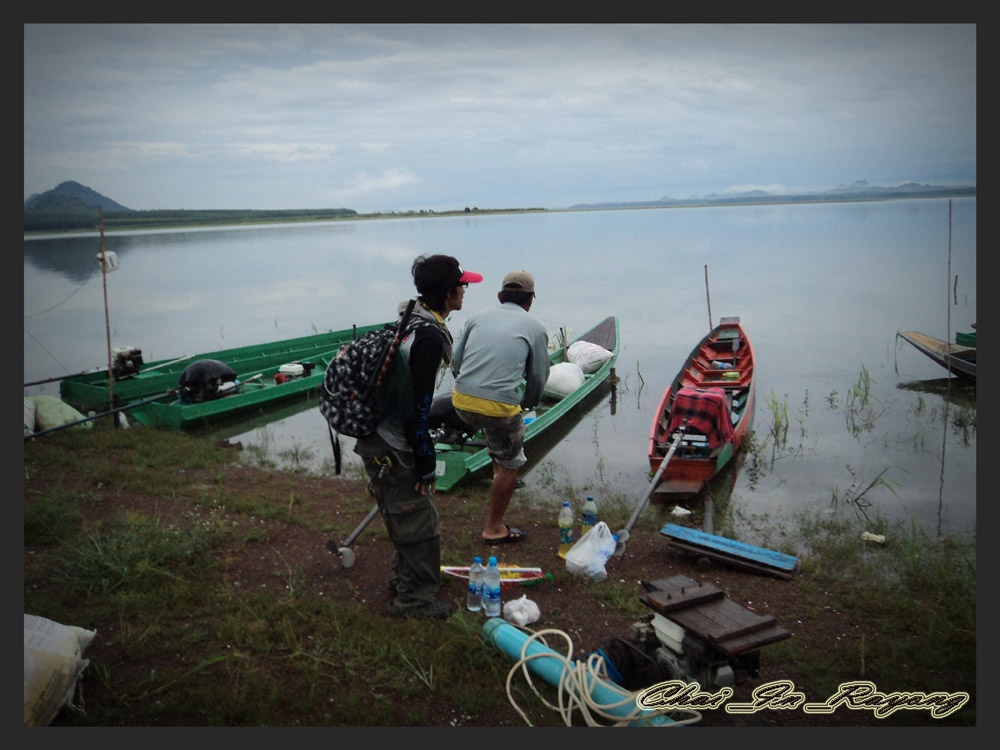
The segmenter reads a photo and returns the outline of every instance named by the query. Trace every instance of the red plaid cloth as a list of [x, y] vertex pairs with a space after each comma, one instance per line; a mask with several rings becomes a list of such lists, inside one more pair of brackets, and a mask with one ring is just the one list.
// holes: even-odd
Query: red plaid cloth
[[668, 435], [673, 433], [675, 429], [683, 425], [685, 419], [688, 423], [687, 432], [704, 434], [707, 438], [709, 446], [713, 450], [724, 443], [735, 441], [735, 436], [724, 389], [718, 388], [695, 389], [691, 388], [682, 388], [676, 394], [671, 410], [671, 416]]

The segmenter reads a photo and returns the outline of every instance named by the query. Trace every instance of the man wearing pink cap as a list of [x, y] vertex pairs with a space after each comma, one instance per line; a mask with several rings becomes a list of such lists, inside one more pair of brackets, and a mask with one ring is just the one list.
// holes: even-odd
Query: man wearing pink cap
[[[409, 368], [413, 388], [414, 408], [408, 417], [390, 416], [382, 420], [372, 435], [358, 439], [354, 450], [362, 459], [390, 538], [395, 548], [389, 590], [395, 596], [388, 604], [389, 615], [423, 618], [445, 618], [455, 609], [451, 604], [433, 599], [441, 585], [441, 559], [439, 518], [432, 494], [436, 469], [434, 441], [428, 429], [430, 407], [441, 362], [451, 363], [453, 339], [444, 321], [451, 312], [461, 310], [467, 285], [483, 280], [480, 274], [464, 271], [454, 257], [445, 255], [418, 256], [411, 269], [418, 297], [399, 349]], [[407, 307], [405, 302], [400, 305], [400, 313]]]

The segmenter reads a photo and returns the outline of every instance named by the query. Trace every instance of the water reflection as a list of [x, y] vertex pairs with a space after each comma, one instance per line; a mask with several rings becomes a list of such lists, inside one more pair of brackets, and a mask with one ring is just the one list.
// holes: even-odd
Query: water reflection
[[940, 397], [954, 405], [975, 410], [977, 404], [975, 383], [969, 383], [957, 377], [902, 382], [898, 383], [896, 387], [902, 390], [923, 393]]
[[[56, 243], [37, 240], [24, 242], [24, 261], [37, 269], [63, 277], [72, 281], [82, 283], [101, 274], [101, 270], [96, 258], [100, 250], [99, 239], [88, 237], [70, 237]], [[120, 256], [122, 251], [114, 250]], [[113, 249], [106, 245], [107, 250]]]
[[[719, 478], [732, 481], [712, 499], [721, 522], [732, 507], [778, 519], [829, 506], [832, 494], [881, 476], [899, 484], [896, 495], [879, 486], [873, 497], [884, 515], [965, 530], [975, 527], [976, 457], [975, 394], [954, 382], [945, 387], [941, 367], [911, 347], [893, 348], [898, 330], [924, 330], [948, 339], [944, 303], [947, 296], [952, 330], [969, 330], [976, 319], [976, 202], [955, 200], [954, 233], [949, 226], [949, 200], [672, 210], [576, 212], [450, 219], [401, 219], [348, 224], [107, 236], [107, 249], [118, 253], [122, 267], [107, 278], [112, 344], [140, 347], [148, 361], [296, 336], [380, 320], [412, 291], [409, 264], [420, 253], [447, 252], [487, 278], [448, 323], [457, 336], [469, 315], [496, 300], [493, 285], [514, 267], [532, 270], [540, 290], [533, 311], [550, 330], [582, 331], [611, 313], [620, 319], [622, 344], [617, 367], [621, 379], [613, 404], [600, 399], [553, 434], [541, 435], [525, 480], [555, 498], [591, 489], [598, 499], [614, 496], [633, 502], [649, 487], [647, 445], [650, 422], [659, 396], [707, 327], [705, 265], [710, 266], [712, 312], [742, 317], [754, 342], [758, 363], [757, 457], [748, 455], [742, 469]], [[107, 361], [104, 298], [96, 256], [100, 240], [95, 236], [24, 241], [24, 382], [100, 366]], [[258, 438], [289, 449], [310, 448], [316, 463], [331, 455], [329, 433], [317, 409], [303, 402], [301, 412], [267, 415], [244, 433], [244, 447]], [[770, 432], [767, 399], [788, 405], [787, 445], [764, 443]], [[847, 404], [860, 372], [865, 372], [869, 404]], [[58, 393], [52, 384], [34, 387], [43, 393]], [[947, 248], [953, 248], [947, 281]], [[949, 408], [947, 430], [940, 415]]]

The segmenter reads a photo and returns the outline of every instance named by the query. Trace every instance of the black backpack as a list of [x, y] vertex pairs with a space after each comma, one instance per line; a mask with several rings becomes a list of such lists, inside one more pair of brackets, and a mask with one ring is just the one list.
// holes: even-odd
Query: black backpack
[[320, 411], [332, 429], [341, 434], [358, 438], [372, 434], [380, 421], [386, 417], [394, 414], [404, 418], [412, 412], [414, 396], [409, 372], [398, 349], [399, 341], [420, 327], [435, 325], [428, 320], [410, 316], [415, 302], [411, 299], [399, 324], [387, 324], [384, 328], [369, 332], [343, 346], [327, 368], [320, 394]]

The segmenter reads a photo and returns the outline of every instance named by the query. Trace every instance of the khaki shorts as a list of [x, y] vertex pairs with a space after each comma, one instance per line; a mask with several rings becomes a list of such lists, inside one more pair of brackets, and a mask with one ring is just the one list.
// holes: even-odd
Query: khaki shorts
[[508, 469], [517, 470], [526, 464], [527, 460], [523, 449], [525, 428], [521, 413], [510, 417], [494, 417], [466, 411], [456, 408], [456, 412], [464, 422], [473, 427], [483, 430], [490, 455], [496, 462]]

